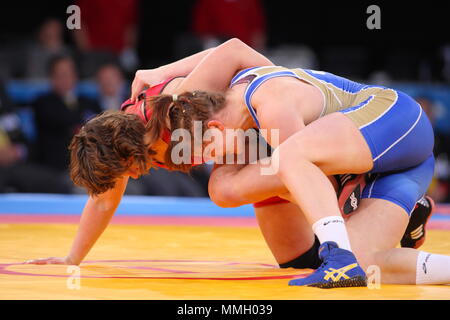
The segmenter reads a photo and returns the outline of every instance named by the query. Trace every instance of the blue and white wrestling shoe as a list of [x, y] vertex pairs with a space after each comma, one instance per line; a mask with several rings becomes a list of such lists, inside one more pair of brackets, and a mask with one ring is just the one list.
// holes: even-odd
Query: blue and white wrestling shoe
[[319, 258], [323, 261], [320, 267], [316, 270], [308, 277], [291, 280], [288, 285], [295, 286], [308, 286], [322, 288], [357, 287], [367, 287], [367, 278], [365, 273], [358, 263], [353, 253], [347, 250], [339, 248], [335, 242], [329, 241], [322, 244], [319, 249]]

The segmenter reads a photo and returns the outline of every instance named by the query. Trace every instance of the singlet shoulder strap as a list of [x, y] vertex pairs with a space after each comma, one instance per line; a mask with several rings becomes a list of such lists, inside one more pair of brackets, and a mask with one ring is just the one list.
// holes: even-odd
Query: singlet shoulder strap
[[293, 71], [287, 68], [282, 67], [278, 66], [266, 66], [264, 67], [256, 67], [248, 69], [243, 70], [240, 72], [232, 79], [230, 87], [237, 83], [241, 80], [245, 78], [250, 76], [254, 76], [249, 82], [245, 91], [244, 96], [245, 103], [248, 109], [258, 128], [260, 128], [260, 124], [257, 116], [256, 111], [252, 105], [251, 99], [256, 90], [266, 81], [275, 77], [288, 76], [294, 77], [300, 79], [301, 77]]
[[230, 87], [231, 87], [235, 84], [240, 80], [252, 74], [252, 70], [258, 69], [260, 67], [251, 67], [253, 68], [249, 68], [242, 70], [235, 75], [232, 79], [230, 83]]

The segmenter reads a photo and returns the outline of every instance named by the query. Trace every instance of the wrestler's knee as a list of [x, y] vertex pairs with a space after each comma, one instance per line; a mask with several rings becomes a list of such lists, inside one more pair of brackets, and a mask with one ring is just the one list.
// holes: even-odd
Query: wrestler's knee
[[292, 166], [300, 167], [302, 163], [307, 162], [311, 162], [312, 160], [309, 154], [305, 151], [307, 147], [302, 141], [301, 135], [295, 135], [295, 140], [291, 138], [287, 140], [276, 148], [273, 152], [271, 158], [271, 171], [281, 177], [286, 176], [292, 173]]

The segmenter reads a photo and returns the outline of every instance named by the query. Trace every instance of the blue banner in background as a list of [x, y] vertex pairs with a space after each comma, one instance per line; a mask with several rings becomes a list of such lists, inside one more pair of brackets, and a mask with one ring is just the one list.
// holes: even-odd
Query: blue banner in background
[[[211, 216], [234, 217], [254, 217], [254, 211], [252, 205], [247, 205], [235, 208], [222, 208], [217, 206], [208, 198], [170, 197], [144, 196], [135, 196], [127, 195], [123, 197], [115, 215], [148, 216]], [[67, 195], [45, 194], [0, 194], [0, 214], [10, 214], [63, 215], [80, 215], [88, 198], [86, 195]]]

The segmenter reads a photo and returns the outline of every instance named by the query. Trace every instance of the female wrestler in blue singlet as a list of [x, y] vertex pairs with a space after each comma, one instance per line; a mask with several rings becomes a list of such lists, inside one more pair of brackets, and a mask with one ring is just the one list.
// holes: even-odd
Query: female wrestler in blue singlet
[[[354, 252], [362, 266], [375, 264], [381, 267], [385, 282], [420, 283], [416, 276], [417, 265], [422, 259], [418, 251], [407, 249], [394, 249], [405, 230], [409, 215], [418, 199], [425, 193], [433, 174], [433, 130], [425, 114], [417, 103], [404, 93], [385, 87], [363, 85], [326, 72], [278, 67], [237, 40], [231, 40], [213, 51], [184, 59], [148, 73], [137, 74], [134, 86], [135, 92], [140, 86], [139, 81], [151, 83], [152, 77], [168, 77], [190, 73], [177, 90], [179, 94], [172, 99], [152, 100], [153, 107], [168, 110], [179, 108], [195, 115], [195, 96], [190, 91], [199, 89], [211, 91], [227, 91], [224, 107], [209, 114], [208, 127], [223, 130], [227, 128], [240, 129], [256, 128], [278, 129], [281, 143], [278, 147], [268, 134], [265, 139], [276, 149], [272, 157], [273, 176], [261, 176], [259, 165], [249, 165], [228, 176], [226, 187], [214, 186], [210, 187], [212, 199], [223, 205], [241, 197], [255, 196], [254, 201], [263, 200], [270, 189], [279, 191], [283, 188], [298, 205], [322, 244], [319, 251], [324, 264], [308, 278], [294, 280], [290, 284], [326, 287], [365, 285], [365, 275], [354, 257]], [[372, 178], [364, 190], [359, 212], [345, 223], [339, 211], [334, 190], [326, 176], [345, 173], [369, 173]], [[195, 120], [195, 116], [190, 119], [182, 119], [175, 129]], [[352, 241], [350, 245], [347, 228]], [[237, 76], [232, 75], [241, 69]]]

